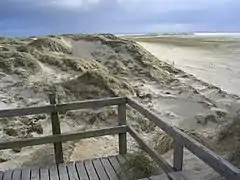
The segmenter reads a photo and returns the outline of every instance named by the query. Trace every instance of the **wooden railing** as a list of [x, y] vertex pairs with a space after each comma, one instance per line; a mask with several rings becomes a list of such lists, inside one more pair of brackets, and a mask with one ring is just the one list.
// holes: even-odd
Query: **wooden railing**
[[[228, 162], [177, 128], [171, 126], [163, 121], [155, 114], [133, 100], [129, 98], [125, 98], [120, 97], [104, 99], [83, 101], [65, 104], [56, 104], [55, 95], [50, 95], [50, 105], [38, 107], [18, 109], [0, 110], [0, 117], [11, 117], [47, 113], [51, 115], [52, 129], [53, 135], [43, 137], [39, 137], [3, 142], [0, 143], [0, 150], [21, 147], [39, 145], [43, 144], [54, 143], [55, 159], [56, 163], [63, 163], [63, 157], [62, 142], [73, 140], [78, 140], [86, 138], [97, 137], [101, 136], [119, 134], [119, 154], [127, 154], [127, 132], [137, 141], [140, 146], [167, 174], [176, 171], [181, 171], [183, 166], [183, 149], [186, 148], [224, 177], [230, 180], [240, 180], [240, 170], [232, 165]], [[76, 110], [86, 108], [98, 108], [108, 106], [114, 106], [118, 105], [118, 126], [95, 130], [92, 130], [67, 134], [61, 133], [60, 124], [58, 114], [60, 112], [62, 113], [71, 110]], [[148, 146], [136, 131], [126, 123], [126, 105], [128, 105], [139, 112], [174, 139], [174, 151], [173, 166], [167, 163], [155, 150]]]

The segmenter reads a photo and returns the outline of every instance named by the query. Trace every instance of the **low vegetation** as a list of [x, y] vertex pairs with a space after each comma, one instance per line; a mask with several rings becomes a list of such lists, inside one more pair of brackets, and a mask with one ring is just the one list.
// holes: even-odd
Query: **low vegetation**
[[20, 69], [15, 69], [18, 68], [23, 68], [21, 69], [23, 73], [26, 72], [33, 74], [40, 70], [39, 64], [38, 64], [36, 59], [31, 55], [27, 53], [14, 51], [0, 51], [0, 68], [3, 72], [7, 73], [11, 73], [10, 74], [15, 72], [17, 73], [19, 72], [20, 74]]
[[107, 73], [103, 71], [99, 71], [95, 70], [97, 71], [87, 71], [82, 74], [75, 79], [69, 81], [62, 84], [62, 85], [65, 89], [67, 91], [67, 95], [73, 95], [79, 99], [84, 99], [99, 98], [113, 96], [111, 97], [115, 96], [134, 95], [134, 90], [132, 86], [123, 80], [114, 77]]
[[38, 38], [27, 45], [30, 47], [36, 48], [37, 49], [41, 51], [50, 51], [63, 53], [67, 54], [71, 54], [72, 51], [71, 48], [60, 39], [47, 37], [41, 37], [43, 38]]
[[136, 151], [136, 152], [128, 154], [127, 156], [127, 160], [123, 165], [123, 172], [125, 172], [128, 174], [128, 178], [131, 180], [135, 180], [152, 176], [152, 175], [160, 173], [160, 171], [156, 164], [153, 162], [147, 154], [141, 151]]
[[75, 71], [84, 72], [90, 70], [98, 70], [107, 71], [107, 69], [102, 65], [96, 61], [92, 60], [88, 60], [75, 57], [71, 57], [64, 55], [49, 54], [37, 53], [39, 54], [35, 54], [36, 58], [40, 61], [47, 64], [51, 65], [56, 66], [65, 71], [71, 70]]
[[173, 148], [173, 140], [170, 136], [163, 132], [158, 132], [153, 136], [153, 140], [152, 141], [154, 149], [160, 154], [163, 154], [167, 152]]
[[225, 155], [227, 152], [228, 156], [228, 159], [235, 165], [239, 167], [240, 167], [240, 119], [239, 112], [240, 114], [239, 110], [237, 113], [230, 117], [226, 117], [228, 120], [226, 124], [222, 125], [221, 125], [218, 138], [218, 143], [220, 151], [222, 151]]

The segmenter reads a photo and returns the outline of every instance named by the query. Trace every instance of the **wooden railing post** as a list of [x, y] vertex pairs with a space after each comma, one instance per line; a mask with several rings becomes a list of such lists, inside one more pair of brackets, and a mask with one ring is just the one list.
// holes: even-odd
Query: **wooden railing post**
[[[60, 124], [58, 116], [58, 112], [52, 112], [51, 115], [52, 131], [53, 135], [61, 134]], [[63, 163], [63, 154], [62, 143], [60, 142], [56, 143], [54, 143], [55, 162], [55, 163], [59, 164], [57, 163]], [[56, 96], [55, 94], [50, 94], [49, 96], [51, 106], [52, 105], [56, 105]]]
[[[126, 125], [126, 103], [118, 105], [118, 125]], [[127, 136], [126, 132], [124, 133], [119, 134], [119, 154], [126, 154], [127, 152]]]
[[182, 145], [175, 140], [173, 144], [174, 151], [173, 160], [173, 167], [175, 171], [182, 171], [183, 163], [183, 149], [184, 149], [183, 145]]

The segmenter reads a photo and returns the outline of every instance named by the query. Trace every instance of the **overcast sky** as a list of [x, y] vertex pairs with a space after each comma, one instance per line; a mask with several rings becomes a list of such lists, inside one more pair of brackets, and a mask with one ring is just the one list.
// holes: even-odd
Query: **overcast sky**
[[123, 33], [169, 32], [215, 31], [240, 32], [240, 0], [0, 0], [0, 35], [20, 36], [39, 35], [62, 33], [91, 33], [100, 32]]

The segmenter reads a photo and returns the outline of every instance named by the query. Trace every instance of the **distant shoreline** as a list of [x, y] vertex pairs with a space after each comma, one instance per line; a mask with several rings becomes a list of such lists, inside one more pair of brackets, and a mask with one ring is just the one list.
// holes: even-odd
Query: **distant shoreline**
[[150, 37], [165, 36], [212, 36], [217, 37], [215, 36], [226, 37], [239, 37], [240, 39], [240, 32], [236, 33], [227, 33], [223, 32], [219, 33], [214, 33], [210, 32], [208, 33], [150, 33], [142, 34], [138, 33], [134, 34], [117, 34], [115, 35], [120, 37], [124, 36], [137, 37], [142, 36], [147, 37], [152, 36]]

